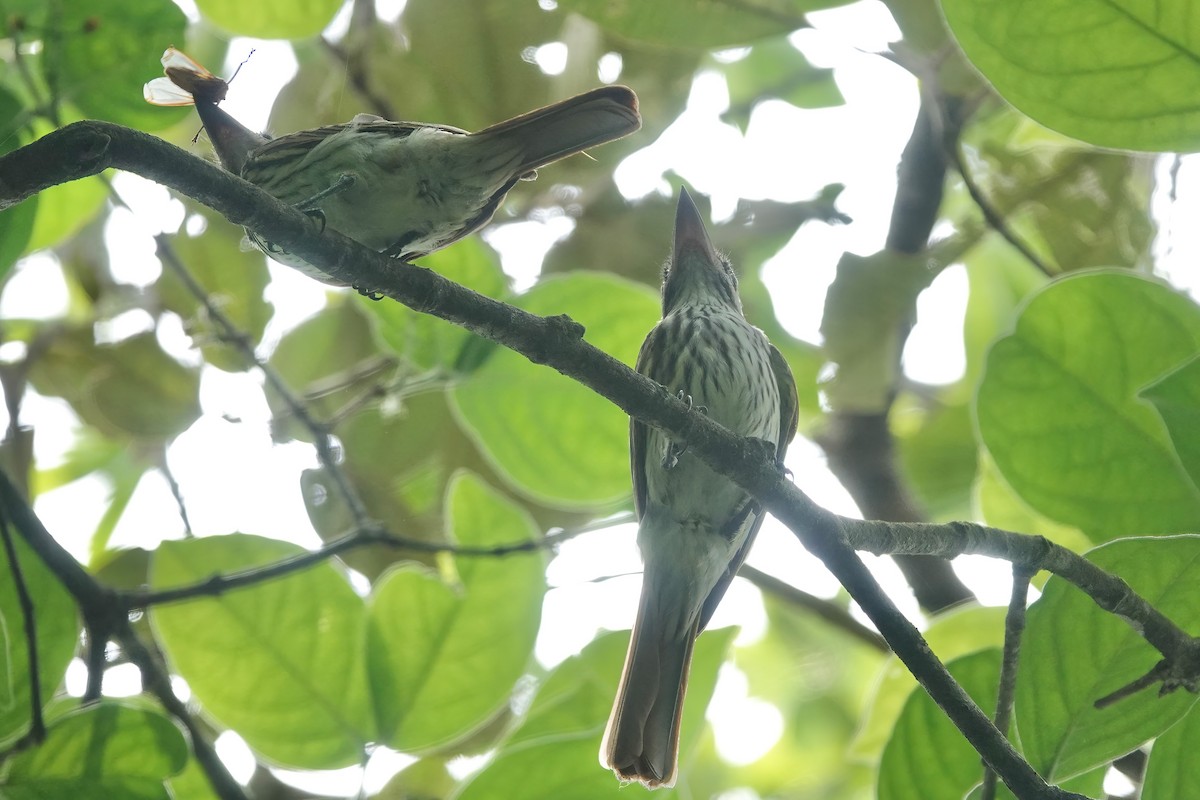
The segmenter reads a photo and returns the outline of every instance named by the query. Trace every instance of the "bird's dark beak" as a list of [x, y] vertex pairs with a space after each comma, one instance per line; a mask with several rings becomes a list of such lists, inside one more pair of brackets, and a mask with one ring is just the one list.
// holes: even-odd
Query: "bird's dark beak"
[[710, 240], [700, 212], [686, 189], [682, 187], [676, 213], [672, 264], [680, 265], [690, 260], [687, 256], [696, 257], [709, 264], [720, 264], [720, 259]]
[[244, 127], [215, 104], [197, 99], [196, 108], [215, 151], [223, 167], [234, 175], [239, 175], [249, 156], [253, 151], [267, 143], [267, 138]]

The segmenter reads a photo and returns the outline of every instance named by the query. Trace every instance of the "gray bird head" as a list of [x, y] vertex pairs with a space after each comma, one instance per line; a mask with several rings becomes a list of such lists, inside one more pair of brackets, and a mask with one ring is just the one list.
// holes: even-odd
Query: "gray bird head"
[[709, 238], [701, 215], [686, 189], [681, 189], [676, 215], [672, 256], [664, 267], [662, 290], [664, 316], [684, 306], [724, 306], [742, 313], [737, 279], [729, 261], [715, 250]]

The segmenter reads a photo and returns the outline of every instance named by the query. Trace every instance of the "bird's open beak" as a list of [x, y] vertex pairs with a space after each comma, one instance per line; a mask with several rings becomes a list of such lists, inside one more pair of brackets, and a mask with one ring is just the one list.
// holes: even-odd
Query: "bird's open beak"
[[720, 260], [710, 240], [702, 217], [686, 188], [681, 188], [676, 214], [672, 264], [679, 265], [688, 260], [684, 255], [699, 256], [705, 262], [711, 264], [719, 264]]

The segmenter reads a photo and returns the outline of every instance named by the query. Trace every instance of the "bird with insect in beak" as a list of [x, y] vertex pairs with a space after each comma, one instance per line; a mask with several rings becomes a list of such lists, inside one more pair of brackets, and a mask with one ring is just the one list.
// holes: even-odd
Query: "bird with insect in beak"
[[[222, 166], [284, 201], [321, 219], [325, 227], [405, 262], [440, 249], [480, 229], [490, 221], [509, 190], [520, 180], [532, 180], [540, 167], [634, 133], [641, 125], [636, 95], [624, 86], [604, 86], [472, 133], [441, 124], [389, 121], [375, 115], [360, 114], [347, 123], [306, 130], [273, 139], [247, 129], [218, 107], [229, 85], [173, 47], [162, 58], [166, 76], [147, 83], [143, 94], [149, 103], [178, 106], [181, 97], [191, 96]], [[296, 255], [248, 230], [249, 240], [274, 259], [333, 285], [344, 285]]]
[[[766, 513], [756, 500], [663, 432], [632, 419], [630, 430], [630, 452], [639, 547], [644, 565], [641, 598], [620, 683], [601, 748], [601, 762], [624, 781], [637, 781], [650, 788], [673, 786], [677, 776], [679, 728], [694, 642], [704, 629], [749, 550]], [[795, 383], [784, 357], [743, 315], [737, 279], [730, 262], [714, 249], [699, 212], [686, 190], [680, 191], [671, 257], [664, 269], [662, 287], [663, 318], [645, 339], [635, 368], [737, 435], [766, 441], [780, 463], [796, 430], [798, 407]]]

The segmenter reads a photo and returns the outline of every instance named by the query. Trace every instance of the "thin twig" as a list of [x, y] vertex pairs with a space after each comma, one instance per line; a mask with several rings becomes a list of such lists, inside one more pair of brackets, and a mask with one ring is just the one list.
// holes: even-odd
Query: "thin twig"
[[[1021, 643], [1025, 626], [1029, 584], [1034, 573], [1027, 568], [1014, 564], [1012, 568], [1012, 586], [1006, 618], [1001, 670], [994, 718], [997, 729], [1007, 737], [1010, 728], [1017, 681]], [[994, 770], [985, 765], [981, 794], [981, 800], [994, 800], [997, 786], [997, 776]]]
[[184, 534], [186, 538], [194, 538], [194, 533], [191, 525], [186, 503], [181, 487], [169, 465], [165, 446], [158, 453], [158, 462], [157, 466], [160, 473], [167, 481], [171, 492], [176, 502], [179, 514], [184, 526]]
[[370, 526], [370, 517], [360, 497], [348, 480], [337, 459], [328, 427], [315, 419], [310, 411], [277, 372], [258, 358], [248, 337], [236, 327], [211, 299], [203, 286], [199, 284], [183, 264], [166, 236], [161, 234], [155, 237], [158, 256], [180, 279], [188, 290], [203, 306], [207, 315], [219, 327], [222, 337], [260, 370], [266, 381], [282, 400], [290, 413], [312, 434], [318, 459], [330, 476], [338, 493], [347, 505], [355, 527], [364, 528]]
[[817, 597], [773, 576], [748, 565], [743, 565], [738, 573], [759, 588], [811, 613], [866, 644], [882, 652], [891, 652], [886, 640], [876, 632], [855, 619], [847, 610], [823, 598]]
[[531, 539], [484, 547], [464, 546], [399, 537], [379, 527], [361, 529], [329, 542], [315, 550], [298, 554], [271, 564], [225, 575], [216, 575], [190, 585], [157, 591], [141, 590], [118, 592], [119, 601], [126, 610], [136, 610], [206, 596], [218, 596], [233, 590], [255, 585], [312, 567], [346, 551], [371, 544], [377, 544], [422, 553], [448, 553], [461, 557], [478, 557], [493, 558], [550, 549], [587, 531], [587, 527], [553, 532], [539, 539]]
[[947, 144], [948, 153], [958, 172], [969, 195], [980, 211], [988, 225], [992, 228], [1038, 270], [1049, 277], [1057, 275], [1045, 262], [1008, 224], [1003, 214], [995, 207], [975, 180], [961, 153], [961, 144]]
[[29, 730], [13, 745], [13, 750], [40, 743], [44, 740], [46, 731], [42, 710], [42, 692], [40, 680], [39, 651], [35, 609], [24, 575], [9, 526], [7, 514], [0, 508], [0, 532], [22, 614], [27, 652], [31, 714]]

